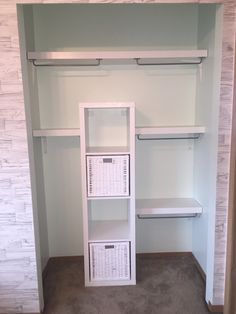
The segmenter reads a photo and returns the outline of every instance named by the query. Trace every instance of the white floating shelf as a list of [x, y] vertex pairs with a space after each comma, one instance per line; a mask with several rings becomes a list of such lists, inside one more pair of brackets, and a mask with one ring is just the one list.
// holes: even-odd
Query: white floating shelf
[[[136, 127], [135, 131], [136, 135], [143, 136], [142, 138], [147, 138], [155, 136], [156, 137], [173, 136], [177, 137], [180, 136], [184, 136], [188, 137], [197, 136], [206, 132], [206, 128], [202, 126], [165, 126], [161, 127]], [[33, 137], [51, 137], [56, 136], [60, 137], [67, 136], [80, 136], [80, 129], [78, 128], [71, 129], [67, 128], [62, 129], [37, 129], [33, 130]], [[118, 152], [123, 153], [129, 153], [129, 149], [126, 147], [92, 147], [87, 149], [87, 154], [98, 154], [105, 153], [103, 154], [116, 153]]]
[[56, 63], [65, 62], [66, 65], [69, 60], [72, 65], [87, 60], [108, 60], [131, 59], [160, 59], [179, 59], [180, 63], [184, 63], [189, 62], [189, 59], [201, 59], [207, 57], [207, 50], [199, 50], [194, 50], [120, 50], [90, 51], [56, 51], [32, 52], [28, 52], [27, 55], [28, 60], [35, 62], [35, 65], [39, 65], [42, 63], [51, 64]]
[[80, 136], [80, 129], [78, 128], [74, 129], [37, 129], [33, 130], [33, 137], [56, 137], [73, 136]]
[[125, 199], [131, 199], [131, 196], [103, 196], [101, 197], [87, 197], [87, 200], [110, 200]]
[[158, 199], [136, 199], [136, 213], [139, 218], [154, 218], [175, 217], [191, 217], [196, 216], [201, 214], [203, 210], [201, 204], [192, 198], [162, 198]]
[[136, 134], [145, 135], [159, 135], [168, 134], [166, 135], [173, 134], [190, 134], [201, 133], [205, 133], [205, 127], [201, 126], [164, 126], [162, 127], [136, 127]]
[[90, 221], [89, 224], [89, 242], [97, 242], [116, 241], [130, 241], [129, 226], [128, 221], [124, 220], [114, 220], [110, 221]]
[[86, 154], [89, 155], [104, 155], [121, 154], [129, 154], [130, 152], [128, 147], [126, 146], [117, 146], [111, 147], [113, 146], [106, 147], [106, 146], [104, 147], [87, 147], [86, 150]]
[[206, 131], [205, 127], [201, 126], [164, 126], [162, 127], [144, 127], [136, 128], [136, 135], [138, 135], [139, 139], [150, 139], [155, 138], [159, 139], [164, 138], [162, 139], [169, 138], [196, 138], [198, 137]]

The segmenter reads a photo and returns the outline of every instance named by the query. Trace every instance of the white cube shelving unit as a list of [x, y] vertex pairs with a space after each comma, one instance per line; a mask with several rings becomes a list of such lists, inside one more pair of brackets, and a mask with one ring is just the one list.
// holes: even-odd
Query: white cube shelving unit
[[83, 207], [84, 262], [85, 274], [85, 286], [131, 285], [136, 283], [135, 254], [135, 115], [133, 103], [112, 103], [80, 103], [80, 130], [81, 152], [82, 193]]

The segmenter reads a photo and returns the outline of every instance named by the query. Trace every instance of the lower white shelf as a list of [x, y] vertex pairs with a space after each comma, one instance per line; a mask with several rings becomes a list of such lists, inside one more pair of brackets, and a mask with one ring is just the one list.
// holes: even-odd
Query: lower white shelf
[[203, 208], [199, 202], [192, 198], [162, 198], [158, 199], [136, 199], [136, 213], [139, 218], [169, 218], [174, 217], [172, 218], [191, 217], [198, 216], [202, 214]]
[[105, 221], [90, 221], [89, 224], [89, 242], [93, 242], [120, 241], [130, 241], [130, 230], [129, 225], [127, 220], [109, 220]]

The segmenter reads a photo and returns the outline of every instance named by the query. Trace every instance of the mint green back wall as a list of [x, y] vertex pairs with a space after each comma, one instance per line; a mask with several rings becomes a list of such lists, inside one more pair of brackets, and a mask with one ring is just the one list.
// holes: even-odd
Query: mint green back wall
[[[88, 101], [134, 101], [136, 105], [136, 126], [176, 125], [193, 125], [196, 118], [197, 66], [149, 67], [140, 67], [134, 65], [103, 65], [98, 68], [37, 68], [41, 128], [79, 127], [78, 103]], [[99, 48], [116, 49], [131, 49], [135, 47], [142, 49], [196, 49], [198, 44], [198, 26], [199, 10], [197, 5], [108, 5], [91, 5], [63, 6], [40, 5], [34, 6], [35, 36], [36, 50], [75, 50], [79, 47], [95, 50]], [[82, 254], [82, 232], [80, 170], [80, 149], [78, 138], [48, 139], [47, 153], [43, 155], [49, 246], [49, 256]], [[146, 142], [136, 141], [136, 198], [179, 197], [194, 197], [194, 142], [190, 140], [160, 142], [154, 141]], [[142, 252], [179, 251], [192, 251], [192, 219], [177, 219], [163, 220], [137, 221], [137, 251]]]
[[139, 4], [81, 4], [79, 5], [38, 5], [34, 6], [36, 50], [68, 50], [72, 49], [77, 50], [77, 47], [95, 49], [98, 47], [105, 47], [129, 49], [129, 47], [137, 47], [145, 49], [150, 47], [165, 49], [187, 49], [196, 48], [197, 42], [198, 5], [167, 5], [149, 4], [140, 6]]

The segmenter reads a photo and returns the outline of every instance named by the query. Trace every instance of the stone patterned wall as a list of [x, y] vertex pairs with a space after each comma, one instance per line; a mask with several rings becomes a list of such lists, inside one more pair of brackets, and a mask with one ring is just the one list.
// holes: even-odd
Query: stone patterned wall
[[0, 313], [12, 313], [39, 312], [39, 307], [38, 284], [36, 266], [35, 242], [33, 222], [28, 152], [26, 130], [22, 84], [20, 65], [20, 55], [18, 41], [18, 36], [16, 10], [15, 2], [0, 1], [0, 153], [0, 262]]
[[236, 0], [225, 1], [225, 4], [223, 38], [223, 56], [222, 65], [221, 84], [220, 107], [218, 146], [218, 162], [217, 185], [216, 214], [215, 245], [215, 256], [214, 281], [213, 304], [220, 305], [224, 303], [225, 272], [226, 264], [227, 231], [228, 208], [229, 196], [229, 172], [231, 144], [232, 115], [233, 97], [233, 85], [234, 75], [233, 71], [235, 42], [234, 44], [236, 25]]
[[[178, 1], [166, 0], [110, 1], [111, 0], [97, 1], [35, 0], [0, 0], [0, 153], [0, 280], [0, 313], [22, 313], [39, 312], [39, 301], [36, 262], [36, 252], [33, 219], [28, 153], [22, 84], [18, 38], [16, 3], [72, 3], [101, 2], [106, 3], [110, 2], [161, 3], [214, 3], [223, 1], [199, 0], [186, 0]], [[233, 79], [234, 44], [236, 5], [235, 0], [225, 0], [223, 58], [220, 115], [218, 164], [217, 187], [217, 207], [216, 211], [215, 252], [214, 299], [212, 304], [223, 304], [224, 292], [227, 220], [230, 148], [232, 109]]]

